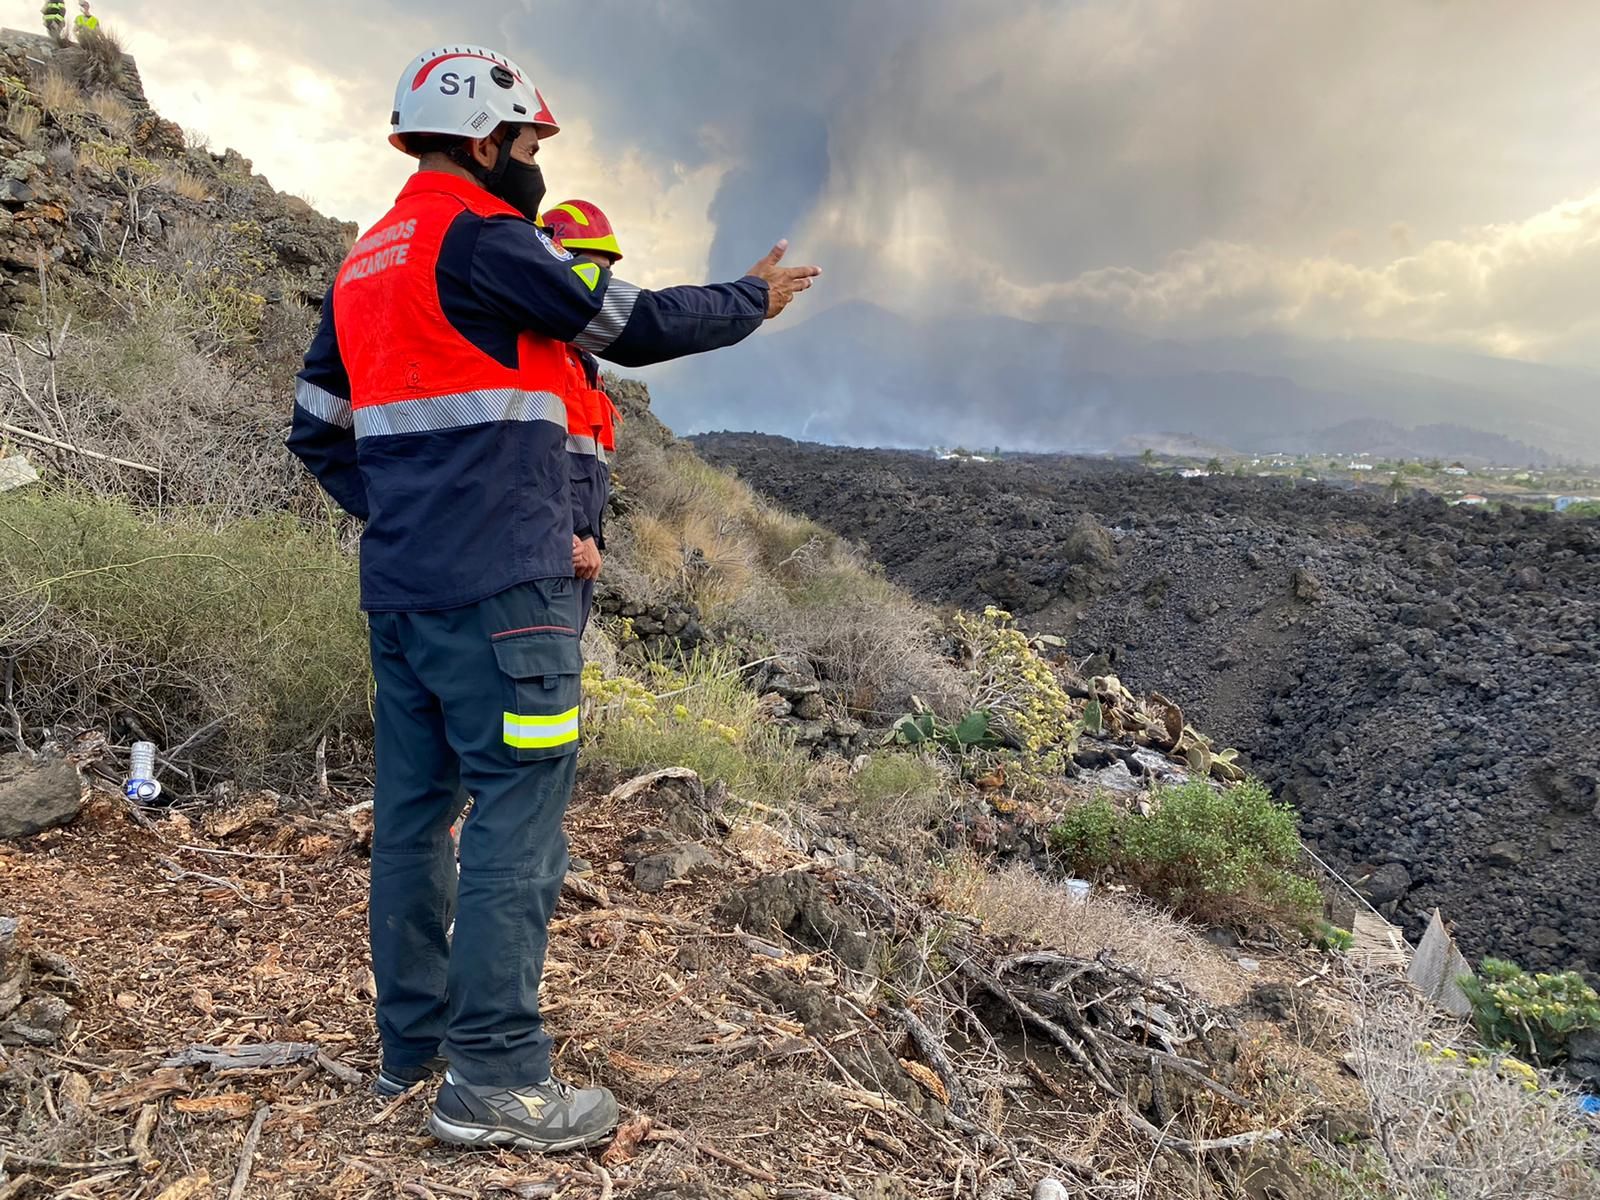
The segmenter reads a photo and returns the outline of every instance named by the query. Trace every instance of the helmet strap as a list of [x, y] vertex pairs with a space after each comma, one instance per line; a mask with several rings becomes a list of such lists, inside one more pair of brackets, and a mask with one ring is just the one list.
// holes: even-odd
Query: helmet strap
[[493, 195], [499, 196], [501, 185], [512, 161], [512, 153], [517, 131], [516, 126], [507, 126], [506, 136], [501, 141], [495, 165], [487, 172], [487, 176], [483, 181], [483, 187]]
[[513, 144], [515, 140], [515, 126], [506, 126], [507, 133], [500, 143], [495, 164], [487, 169], [472, 154], [469, 140], [463, 139], [449, 151], [450, 160], [470, 173], [485, 190], [495, 194], [511, 163]]

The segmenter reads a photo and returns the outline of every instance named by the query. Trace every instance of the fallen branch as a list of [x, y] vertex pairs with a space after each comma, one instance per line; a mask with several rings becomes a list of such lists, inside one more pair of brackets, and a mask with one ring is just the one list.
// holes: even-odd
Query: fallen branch
[[1281, 1140], [1284, 1135], [1280, 1129], [1258, 1130], [1216, 1139], [1192, 1140], [1176, 1137], [1157, 1127], [1141, 1116], [1129, 1106], [1124, 1106], [1124, 1116], [1131, 1125], [1156, 1141], [1158, 1149], [1172, 1149], [1191, 1156], [1222, 1150], [1234, 1149]]
[[139, 1168], [146, 1173], [153, 1172], [159, 1164], [151, 1149], [149, 1143], [158, 1119], [159, 1107], [155, 1104], [147, 1104], [142, 1107], [129, 1140], [129, 1149]]
[[228, 1200], [241, 1200], [248, 1184], [251, 1169], [264, 1124], [270, 1112], [270, 1106], [263, 1104], [258, 1109], [241, 1148], [240, 1158], [229, 1194]]
[[163, 473], [161, 468], [155, 467], [95, 451], [25, 429], [6, 422], [0, 422], [0, 429], [9, 434], [55, 448], [69, 451], [82, 456], [159, 476]]
[[632, 909], [610, 908], [589, 911], [551, 922], [549, 932], [556, 933], [593, 924], [615, 921], [663, 927], [698, 935], [715, 935], [715, 931], [704, 925], [668, 914], [661, 914]]
[[976, 983], [1014, 1011], [1022, 1019], [1046, 1034], [1107, 1094], [1120, 1099], [1124, 1093], [1095, 1062], [1084, 1047], [1063, 1027], [1026, 1003], [1006, 988], [996, 979], [979, 969], [971, 959], [964, 959], [956, 965], [956, 970]]
[[204, 1044], [194, 1044], [160, 1063], [164, 1067], [185, 1067], [202, 1065], [217, 1069], [263, 1069], [290, 1065], [314, 1058], [321, 1052], [316, 1043], [273, 1042], [232, 1046], [216, 1046]]
[[582, 877], [569, 872], [565, 875], [562, 886], [562, 894], [594, 904], [601, 909], [609, 909], [611, 905], [609, 894], [604, 887]]
[[268, 910], [274, 906], [259, 902], [248, 896], [237, 882], [228, 879], [186, 869], [170, 858], [158, 855], [157, 862], [161, 864], [167, 877], [174, 882], [180, 882], [186, 879], [193, 879], [214, 887], [218, 887], [231, 891], [247, 904], [258, 909]]
[[368, 1125], [379, 1125], [385, 1123], [428, 1086], [430, 1079], [424, 1078], [396, 1097], [378, 1113], [368, 1121]]
[[949, 1111], [958, 1117], [964, 1117], [969, 1109], [970, 1103], [957, 1071], [945, 1053], [943, 1041], [918, 1017], [908, 1009], [888, 1005], [888, 1011], [903, 1025], [925, 1059], [938, 1076], [947, 1093]]
[[1112, 1036], [1108, 1039], [1110, 1052], [1119, 1057], [1135, 1060], [1143, 1060], [1176, 1071], [1240, 1108], [1249, 1110], [1255, 1107], [1250, 1100], [1212, 1078], [1188, 1059], [1150, 1048], [1134, 1046]]
[[331, 1057], [319, 1049], [314, 1057], [317, 1065], [344, 1083], [354, 1086], [363, 1083], [364, 1077], [362, 1073]]
[[59, 1161], [20, 1153], [7, 1147], [0, 1146], [0, 1169], [12, 1163], [43, 1170], [81, 1171], [134, 1166], [138, 1162], [134, 1156], [126, 1156], [92, 1162], [74, 1161]]
[[666, 1141], [685, 1149], [703, 1154], [707, 1157], [733, 1168], [756, 1180], [766, 1183], [778, 1183], [777, 1177], [765, 1170], [751, 1165], [728, 1154], [703, 1141], [692, 1140], [674, 1129], [657, 1126], [644, 1139], [649, 1142]]

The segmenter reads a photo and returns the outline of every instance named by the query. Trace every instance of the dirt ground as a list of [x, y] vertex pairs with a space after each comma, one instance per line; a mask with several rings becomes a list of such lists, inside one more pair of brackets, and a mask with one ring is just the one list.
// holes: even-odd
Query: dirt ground
[[[0, 1046], [0, 1162], [11, 1177], [4, 1199], [87, 1198], [475, 1196], [898, 1197], [1007, 1195], [988, 1177], [1020, 1168], [955, 1135], [937, 1116], [938, 1082], [899, 1045], [903, 1078], [863, 1079], [840, 1065], [876, 1031], [870, 996], [852, 996], [830, 956], [782, 946], [760, 954], [713, 911], [732, 885], [807, 863], [770, 825], [738, 822], [715, 841], [715, 871], [647, 896], [633, 889], [621, 842], [629, 832], [662, 821], [659, 811], [585, 792], [569, 819], [574, 852], [595, 865], [583, 894], [568, 894], [553, 928], [544, 988], [558, 1075], [612, 1087], [625, 1108], [618, 1142], [588, 1155], [539, 1156], [443, 1148], [423, 1132], [431, 1085], [386, 1104], [366, 1088], [378, 1060], [367, 953], [362, 817], [283, 816], [274, 798], [254, 798], [225, 811], [139, 822], [117, 795], [96, 795], [77, 822], [17, 845], [0, 845], [0, 910], [19, 919], [34, 948], [65, 955], [78, 975], [70, 1034], [54, 1048]], [[1148, 1188], [1156, 1156], [1053, 1052], [1034, 1047], [1042, 1084], [1021, 1075], [982, 1094], [989, 1125], [1040, 1146], [1036, 1176], [1073, 1164], [1102, 1196]], [[266, 1042], [314, 1045], [320, 1055], [245, 1070], [169, 1064], [189, 1046], [249, 1047]], [[1254, 1083], [1279, 1076], [1286, 1095], [1299, 1068], [1279, 1050], [1274, 1027], [1243, 1024], [1241, 1061]], [[1174, 1162], [1154, 1195], [1219, 1194], [1203, 1171]], [[767, 1002], [773, 994], [862, 1016], [820, 1025]], [[1236, 1115], [1215, 1128], [1227, 1134], [1271, 1118]]]

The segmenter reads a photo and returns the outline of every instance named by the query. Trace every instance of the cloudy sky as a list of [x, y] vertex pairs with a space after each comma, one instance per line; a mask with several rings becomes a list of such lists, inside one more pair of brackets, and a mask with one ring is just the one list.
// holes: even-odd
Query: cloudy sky
[[[409, 165], [383, 142], [394, 83], [406, 60], [427, 45], [476, 40], [505, 49], [538, 83], [564, 128], [542, 157], [553, 200], [581, 194], [606, 206], [622, 230], [629, 276], [646, 285], [734, 276], [780, 235], [827, 273], [809, 306], [862, 297], [909, 314], [989, 309], [1029, 318], [1066, 318], [1179, 337], [1281, 330], [1310, 336], [1399, 338], [1600, 367], [1600, 3], [1580, 0], [1046, 0], [514, 0], [478, 5], [310, 0], [106, 0], [96, 7], [138, 55], [150, 97], [165, 114], [245, 152], [278, 188], [306, 195], [329, 213], [367, 222], [383, 211]], [[37, 0], [0, 0], [7, 24], [32, 26]]]

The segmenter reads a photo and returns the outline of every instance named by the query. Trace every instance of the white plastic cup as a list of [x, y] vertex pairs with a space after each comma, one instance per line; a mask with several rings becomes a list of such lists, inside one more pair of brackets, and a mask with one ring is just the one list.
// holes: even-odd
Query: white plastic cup
[[1087, 903], [1092, 889], [1091, 883], [1086, 880], [1073, 878], [1065, 880], [1065, 886], [1071, 899], [1077, 903]]

